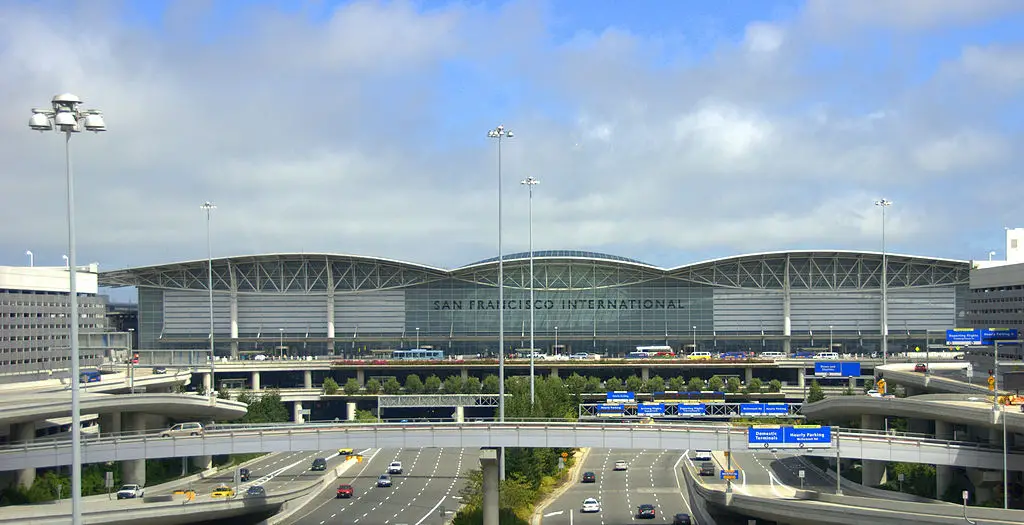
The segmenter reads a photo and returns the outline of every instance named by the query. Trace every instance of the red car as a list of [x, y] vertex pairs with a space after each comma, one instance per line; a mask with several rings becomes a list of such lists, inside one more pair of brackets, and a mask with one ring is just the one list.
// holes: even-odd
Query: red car
[[926, 364], [922, 363], [917, 363], [914, 368], [914, 372], [922, 372], [922, 373], [927, 371], [927, 367]]
[[352, 498], [354, 494], [353, 486], [344, 484], [338, 487], [337, 492], [336, 498]]

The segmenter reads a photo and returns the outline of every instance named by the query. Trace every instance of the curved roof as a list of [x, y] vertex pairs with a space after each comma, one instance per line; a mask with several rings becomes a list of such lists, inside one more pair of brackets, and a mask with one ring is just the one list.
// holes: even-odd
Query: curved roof
[[[533, 253], [533, 259], [548, 258], [571, 258], [625, 262], [654, 267], [654, 265], [635, 259], [598, 252], [578, 250], [535, 250]], [[517, 252], [519, 253], [506, 254], [501, 257], [502, 261], [521, 260], [528, 260], [530, 256], [530, 252]], [[491, 263], [499, 261], [497, 256], [466, 264], [463, 268]]]

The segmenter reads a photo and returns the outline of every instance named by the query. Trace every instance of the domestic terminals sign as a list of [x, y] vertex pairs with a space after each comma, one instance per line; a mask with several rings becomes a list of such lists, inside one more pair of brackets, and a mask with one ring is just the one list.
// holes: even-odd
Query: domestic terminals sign
[[748, 430], [748, 448], [831, 448], [831, 426], [809, 425], [779, 426], [771, 426], [751, 426]]

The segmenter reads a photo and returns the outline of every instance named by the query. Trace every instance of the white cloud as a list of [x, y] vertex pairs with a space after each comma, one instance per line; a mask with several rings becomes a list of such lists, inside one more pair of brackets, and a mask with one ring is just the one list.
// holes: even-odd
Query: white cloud
[[826, 31], [871, 26], [887, 27], [897, 29], [919, 30], [942, 26], [974, 23], [995, 18], [1010, 13], [1024, 11], [1024, 6], [1016, 0], [904, 0], [897, 1], [877, 0], [838, 1], [834, 0], [809, 0], [804, 9], [804, 15], [807, 21]]
[[950, 136], [943, 137], [928, 141], [915, 148], [912, 154], [914, 162], [922, 169], [932, 172], [949, 172], [959, 170], [982, 170], [1008, 157], [1010, 147], [1002, 137], [975, 131], [964, 131]]
[[785, 39], [785, 33], [783, 29], [777, 25], [761, 22], [756, 22], [747, 25], [745, 32], [744, 44], [748, 51], [755, 53], [770, 53], [776, 51], [782, 46]]
[[961, 72], [974, 80], [986, 85], [1010, 92], [1014, 92], [1024, 88], [1024, 46], [1011, 47], [1005, 46], [991, 46], [987, 47], [969, 46], [963, 50], [957, 67]]

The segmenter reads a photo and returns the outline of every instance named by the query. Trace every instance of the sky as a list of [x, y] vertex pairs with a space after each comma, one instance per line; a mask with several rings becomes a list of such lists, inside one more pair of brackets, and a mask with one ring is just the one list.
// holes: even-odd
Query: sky
[[529, 248], [530, 199], [522, 178], [537, 177], [532, 200], [534, 249], [573, 249], [612, 253], [667, 267], [744, 253], [794, 249], [881, 250], [883, 219], [877, 198], [892, 200], [884, 221], [887, 251], [962, 259], [1003, 258], [1003, 227], [1023, 226], [1024, 150], [1024, 3], [1016, 0], [784, 1], [691, 2], [584, 0], [439, 1], [48, 1], [8, 0], [0, 7], [0, 265], [27, 265], [29, 249], [37, 265], [62, 265], [67, 246], [63, 137], [27, 129], [32, 107], [47, 107], [51, 96], [69, 91], [105, 114], [108, 132], [75, 134], [70, 141], [75, 181], [78, 262], [98, 262], [101, 270], [206, 258], [207, 222], [200, 203], [215, 202], [210, 224], [212, 256], [289, 252], [361, 254], [453, 268], [498, 254], [498, 145], [486, 132], [502, 124], [515, 135], [500, 142], [504, 254]]

